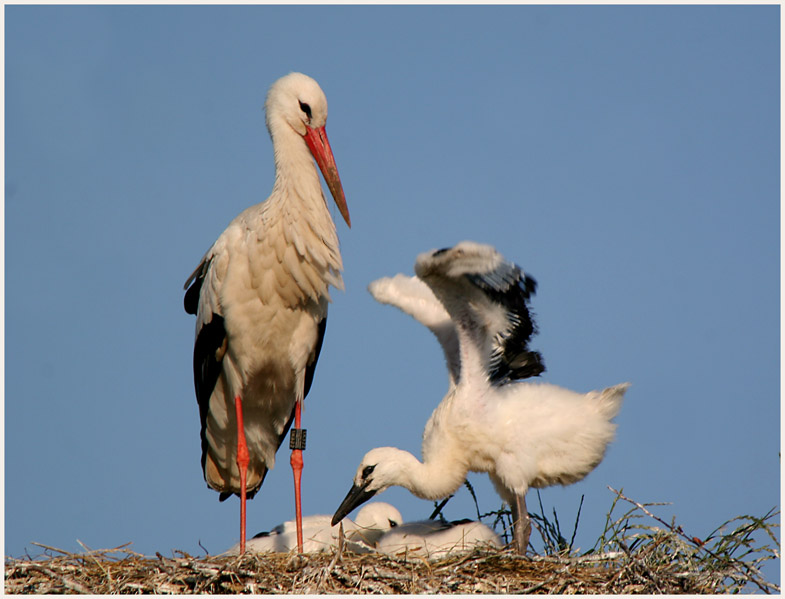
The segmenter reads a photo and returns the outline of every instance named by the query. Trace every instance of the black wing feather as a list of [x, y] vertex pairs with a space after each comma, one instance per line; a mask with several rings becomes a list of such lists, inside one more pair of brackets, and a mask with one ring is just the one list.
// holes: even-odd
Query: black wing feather
[[321, 350], [325, 334], [327, 318], [326, 316], [318, 323], [318, 336], [314, 351], [314, 356], [312, 361], [307, 365], [305, 374], [304, 385], [304, 397], [307, 397], [311, 387], [316, 367]]
[[184, 308], [186, 313], [196, 315], [198, 311], [198, 307], [200, 292], [204, 278], [203, 276], [198, 276], [187, 290], [184, 297]]
[[[187, 290], [184, 297], [184, 306], [186, 313], [196, 315], [198, 311], [200, 293], [204, 279], [212, 260], [212, 258], [202, 261], [186, 283]], [[193, 278], [193, 282], [188, 288], [188, 283], [191, 282]]]
[[[221, 314], [213, 313], [212, 319], [199, 330], [195, 341], [193, 359], [194, 386], [200, 414], [201, 461], [202, 471], [204, 472], [208, 448], [207, 444], [206, 433], [210, 399], [221, 373], [223, 356], [226, 340], [226, 333], [224, 319]], [[201, 289], [211, 261], [207, 260], [195, 271], [193, 282], [187, 290], [184, 297], [184, 308], [187, 313], [196, 315], [198, 312]]]
[[223, 317], [217, 314], [213, 314], [213, 319], [201, 328], [197, 337], [194, 348], [193, 366], [194, 370], [194, 383], [200, 414], [201, 429], [200, 433], [202, 454], [201, 459], [201, 465], [204, 472], [208, 447], [206, 433], [210, 398], [216, 385], [222, 369], [222, 355], [220, 351], [226, 340], [226, 334]]
[[546, 370], [541, 353], [529, 349], [528, 344], [531, 338], [538, 331], [527, 303], [535, 293], [537, 285], [535, 279], [524, 274], [517, 266], [510, 264], [513, 268], [502, 280], [494, 279], [490, 282], [484, 275], [467, 275], [470, 281], [482, 290], [490, 300], [504, 307], [512, 324], [510, 331], [504, 337], [495, 339], [497, 347], [492, 357], [489, 374], [491, 383], [496, 384], [538, 376]]

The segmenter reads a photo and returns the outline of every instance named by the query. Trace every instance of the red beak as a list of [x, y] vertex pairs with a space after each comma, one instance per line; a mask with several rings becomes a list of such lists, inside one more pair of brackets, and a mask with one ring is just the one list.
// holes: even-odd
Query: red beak
[[320, 169], [337, 206], [348, 226], [352, 227], [345, 197], [333, 154], [326, 134], [325, 127], [313, 128], [306, 126], [305, 140]]

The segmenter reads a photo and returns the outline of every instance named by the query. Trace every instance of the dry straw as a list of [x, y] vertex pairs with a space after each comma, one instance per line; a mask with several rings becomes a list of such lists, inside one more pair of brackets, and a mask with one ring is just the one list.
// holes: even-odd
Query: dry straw
[[[148, 557], [134, 552], [126, 545], [114, 549], [73, 553], [39, 544], [45, 553], [37, 559], [6, 558], [5, 593], [142, 593], [171, 594], [294, 593], [300, 594], [385, 593], [426, 594], [437, 593], [477, 593], [506, 594], [541, 593], [582, 594], [651, 593], [684, 594], [742, 592], [779, 593], [779, 586], [765, 580], [760, 570], [765, 561], [779, 560], [779, 546], [775, 531], [779, 514], [773, 510], [762, 517], [741, 516], [726, 522], [705, 539], [692, 538], [673, 522], [669, 523], [652, 513], [653, 504], [640, 504], [615, 491], [615, 497], [601, 536], [590, 551], [577, 556], [561, 533], [555, 513], [554, 521], [537, 514], [534, 521], [543, 541], [545, 555], [521, 557], [506, 551], [484, 550], [431, 562], [375, 554], [357, 555], [340, 548], [332, 553], [301, 556], [290, 554], [274, 554], [221, 557], [194, 557], [177, 551], [174, 557]], [[619, 517], [612, 514], [624, 504], [630, 508]], [[504, 512], [495, 512], [498, 524], [505, 525]]]

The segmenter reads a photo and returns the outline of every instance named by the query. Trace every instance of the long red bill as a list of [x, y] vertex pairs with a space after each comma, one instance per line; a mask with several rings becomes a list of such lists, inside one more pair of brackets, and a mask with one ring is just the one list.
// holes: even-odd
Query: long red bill
[[313, 128], [306, 126], [305, 140], [320, 169], [337, 206], [347, 225], [351, 228], [351, 223], [347, 204], [335, 161], [326, 133], [325, 127]]

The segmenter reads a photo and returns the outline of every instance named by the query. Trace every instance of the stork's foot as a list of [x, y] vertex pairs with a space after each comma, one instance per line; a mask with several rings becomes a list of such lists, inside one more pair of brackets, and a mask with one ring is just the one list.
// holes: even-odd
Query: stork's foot
[[525, 494], [521, 495], [516, 495], [511, 505], [513, 521], [513, 544], [516, 551], [519, 555], [525, 555], [528, 545], [531, 533], [531, 521], [527, 509], [525, 498]]

